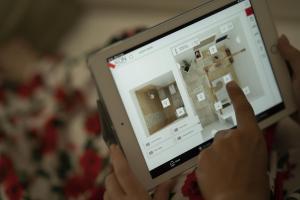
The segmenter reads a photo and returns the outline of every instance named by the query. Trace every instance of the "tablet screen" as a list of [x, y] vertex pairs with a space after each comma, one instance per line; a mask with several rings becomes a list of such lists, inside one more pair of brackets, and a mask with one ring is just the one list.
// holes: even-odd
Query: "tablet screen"
[[233, 80], [239, 84], [252, 106], [258, 119], [261, 120], [283, 109], [284, 105], [276, 82], [255, 15], [254, 11], [249, 0], [233, 2], [208, 14], [150, 40], [115, 56], [107, 59], [108, 64], [135, 133], [136, 137], [152, 178], [156, 177], [198, 155], [199, 151], [208, 145], [219, 130], [232, 128], [236, 126], [236, 119], [232, 104], [226, 90], [226, 84]]

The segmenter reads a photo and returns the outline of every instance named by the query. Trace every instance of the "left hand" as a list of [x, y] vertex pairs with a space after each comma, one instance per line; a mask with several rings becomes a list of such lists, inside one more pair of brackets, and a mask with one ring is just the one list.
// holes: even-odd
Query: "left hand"
[[[113, 168], [113, 172], [106, 177], [105, 184], [106, 190], [104, 196], [104, 200], [149, 200], [151, 199], [147, 191], [143, 188], [141, 183], [138, 181], [130, 168], [128, 163], [119, 147], [113, 144], [110, 148], [110, 152], [111, 160]], [[167, 200], [169, 197], [169, 193], [172, 189], [174, 185], [174, 181], [169, 181], [158, 186], [155, 192], [154, 196], [154, 200]]]

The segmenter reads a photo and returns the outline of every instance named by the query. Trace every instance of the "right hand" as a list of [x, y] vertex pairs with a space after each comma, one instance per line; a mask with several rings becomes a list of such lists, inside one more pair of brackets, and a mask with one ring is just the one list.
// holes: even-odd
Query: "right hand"
[[213, 144], [209, 147], [205, 149], [199, 154], [198, 166], [196, 173], [201, 192], [206, 200], [267, 200], [269, 192], [267, 170], [267, 150], [262, 131], [261, 131], [256, 122], [255, 116], [251, 106], [247, 100], [242, 90], [238, 87], [236, 83], [232, 82], [227, 84], [227, 90], [232, 102], [236, 114], [237, 122], [237, 129], [224, 130], [220, 132], [215, 136]]
[[290, 63], [292, 70], [293, 75], [292, 78], [292, 84], [294, 95], [298, 108], [298, 112], [296, 117], [295, 117], [298, 122], [300, 123], [300, 111], [299, 113], [300, 107], [300, 51], [291, 45], [289, 41], [285, 35], [284, 35], [282, 36], [281, 36], [278, 42], [278, 46], [280, 53], [284, 59]]

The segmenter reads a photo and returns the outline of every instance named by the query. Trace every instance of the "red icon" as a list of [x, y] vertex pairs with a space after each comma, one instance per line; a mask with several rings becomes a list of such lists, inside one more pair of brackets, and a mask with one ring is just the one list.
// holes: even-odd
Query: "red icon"
[[110, 68], [114, 69], [116, 66], [116, 65], [112, 63], [108, 63], [107, 66]]
[[246, 15], [249, 16], [253, 15], [254, 13], [253, 9], [254, 8], [250, 7], [246, 9], [245, 8]]

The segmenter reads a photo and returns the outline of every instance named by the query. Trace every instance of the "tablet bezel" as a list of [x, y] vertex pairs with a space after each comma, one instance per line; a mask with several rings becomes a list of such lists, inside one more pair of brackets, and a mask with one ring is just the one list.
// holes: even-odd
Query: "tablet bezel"
[[[98, 91], [101, 92], [104, 103], [110, 115], [113, 126], [116, 132], [123, 150], [129, 162], [131, 168], [147, 190], [151, 189], [160, 183], [192, 167], [196, 164], [197, 156], [157, 177], [152, 179], [130, 122], [124, 106], [111, 73], [107, 65], [107, 59], [162, 34], [204, 15], [235, 1], [236, 0], [213, 0], [206, 2], [198, 7], [149, 29], [137, 35], [123, 41], [117, 43], [96, 53], [89, 57], [88, 61], [88, 65], [91, 71], [93, 78], [95, 79]], [[291, 87], [291, 83], [285, 63], [276, 50], [274, 53], [274, 47], [277, 43], [278, 38], [276, 29], [272, 21], [266, 0], [253, 0], [251, 1], [256, 17], [272, 66], [285, 106], [283, 110], [265, 119], [259, 123], [260, 127], [264, 128], [274, 123], [280, 119], [294, 112], [296, 108], [292, 95]]]

